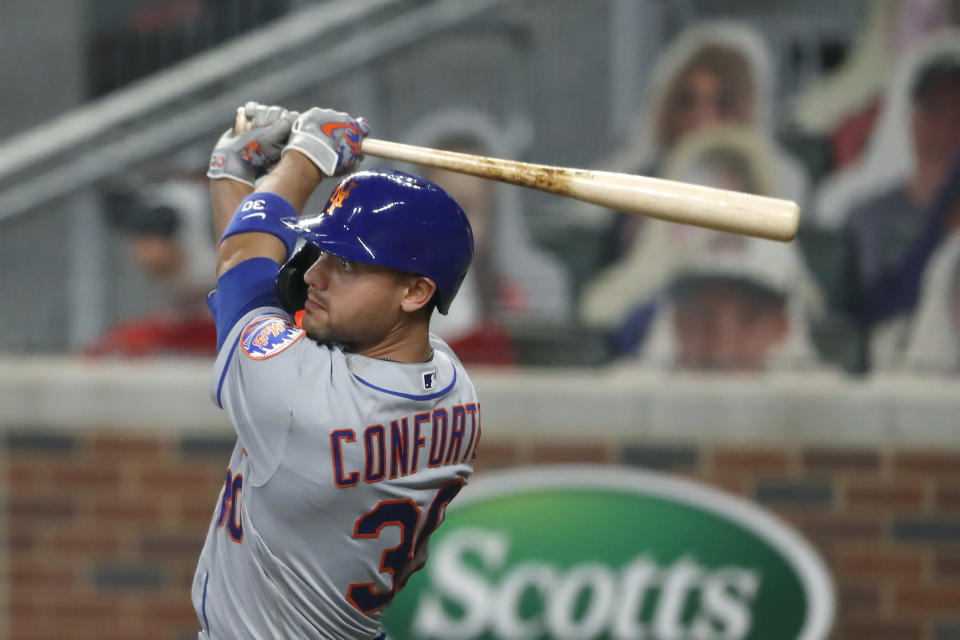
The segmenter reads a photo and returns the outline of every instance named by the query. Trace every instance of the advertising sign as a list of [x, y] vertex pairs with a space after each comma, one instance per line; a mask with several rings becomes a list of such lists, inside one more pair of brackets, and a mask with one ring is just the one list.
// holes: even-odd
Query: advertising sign
[[430, 539], [430, 561], [395, 599], [383, 620], [390, 640], [822, 640], [828, 637], [834, 613], [833, 584], [819, 556], [797, 533], [754, 504], [696, 483], [662, 474], [616, 467], [574, 465], [520, 469], [473, 480], [449, 507], [443, 524]]

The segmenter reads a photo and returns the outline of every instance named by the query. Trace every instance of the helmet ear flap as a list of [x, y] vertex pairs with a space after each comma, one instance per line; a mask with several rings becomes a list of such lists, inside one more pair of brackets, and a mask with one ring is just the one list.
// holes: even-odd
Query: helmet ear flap
[[304, 280], [304, 276], [307, 270], [319, 259], [321, 251], [317, 245], [311, 242], [306, 242], [279, 270], [276, 281], [276, 294], [282, 307], [292, 314], [304, 309], [308, 288]]

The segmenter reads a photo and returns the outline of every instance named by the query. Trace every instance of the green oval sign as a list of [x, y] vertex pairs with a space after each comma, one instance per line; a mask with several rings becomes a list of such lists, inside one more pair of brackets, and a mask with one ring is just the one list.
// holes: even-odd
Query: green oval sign
[[431, 538], [428, 566], [413, 577], [385, 614], [384, 625], [390, 640], [822, 640], [828, 636], [834, 615], [833, 585], [819, 556], [798, 534], [752, 503], [695, 483], [667, 475], [621, 468], [572, 465], [515, 470], [477, 479], [451, 504], [444, 523]]

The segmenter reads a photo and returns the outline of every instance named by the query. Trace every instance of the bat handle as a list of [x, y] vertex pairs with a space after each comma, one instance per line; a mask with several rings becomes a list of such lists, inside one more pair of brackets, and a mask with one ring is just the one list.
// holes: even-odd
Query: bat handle
[[437, 157], [453, 153], [440, 150], [398, 143], [380, 139], [367, 137], [362, 141], [362, 153], [386, 159], [435, 167], [446, 168], [447, 164], [439, 161]]
[[240, 133], [252, 129], [252, 120], [247, 116], [244, 106], [239, 106], [236, 111], [235, 122], [233, 128], [233, 134], [236, 135]]

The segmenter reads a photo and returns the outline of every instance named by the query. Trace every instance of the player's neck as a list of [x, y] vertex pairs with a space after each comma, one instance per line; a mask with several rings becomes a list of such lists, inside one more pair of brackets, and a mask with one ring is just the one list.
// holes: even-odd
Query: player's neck
[[409, 326], [402, 330], [393, 331], [375, 345], [368, 347], [351, 350], [357, 354], [372, 358], [403, 363], [419, 363], [429, 361], [433, 353], [429, 341], [429, 335], [426, 327], [418, 326]]

